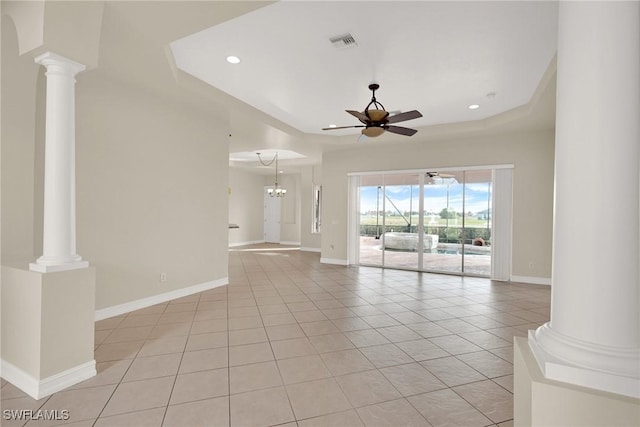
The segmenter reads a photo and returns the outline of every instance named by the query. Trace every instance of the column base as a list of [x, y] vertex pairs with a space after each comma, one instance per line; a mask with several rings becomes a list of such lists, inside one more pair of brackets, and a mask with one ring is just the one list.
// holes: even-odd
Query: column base
[[624, 396], [551, 380], [544, 377], [525, 337], [514, 337], [514, 426], [541, 427], [590, 426], [615, 426], [624, 427], [640, 425], [640, 400]]
[[553, 330], [548, 323], [534, 331], [529, 331], [528, 344], [545, 378], [640, 399], [640, 349], [615, 348], [604, 346], [598, 346], [563, 335]]
[[64, 263], [56, 264], [47, 264], [39, 263], [39, 259], [38, 261], [29, 264], [29, 270], [42, 273], [46, 273], [64, 271], [86, 268], [90, 267], [89, 266], [89, 262], [82, 260]]
[[2, 319], [1, 329], [2, 337], [2, 347], [0, 357], [1, 376], [37, 400], [95, 375], [95, 267], [49, 274], [2, 266], [2, 299], [1, 303]]

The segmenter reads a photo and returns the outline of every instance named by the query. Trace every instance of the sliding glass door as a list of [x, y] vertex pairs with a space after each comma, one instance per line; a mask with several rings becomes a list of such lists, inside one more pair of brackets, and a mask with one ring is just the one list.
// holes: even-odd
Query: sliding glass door
[[420, 239], [418, 231], [419, 227], [419, 197], [420, 189], [418, 181], [418, 174], [402, 174], [386, 175], [383, 194], [385, 203], [384, 216], [385, 227], [382, 241], [384, 256], [384, 266], [394, 268], [418, 269]]
[[491, 275], [492, 187], [492, 169], [473, 169], [467, 170], [420, 171], [361, 175], [357, 177], [357, 225], [359, 232], [357, 243], [358, 264], [363, 265], [424, 271], [487, 276]]

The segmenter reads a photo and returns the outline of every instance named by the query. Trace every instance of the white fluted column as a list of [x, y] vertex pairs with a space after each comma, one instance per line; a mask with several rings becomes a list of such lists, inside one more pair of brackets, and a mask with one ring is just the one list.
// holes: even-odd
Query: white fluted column
[[553, 257], [551, 321], [529, 335], [529, 344], [546, 378], [640, 398], [640, 287], [639, 262], [640, 218], [639, 214], [640, 96], [640, 2], [560, 2], [557, 71], [557, 96]]
[[30, 264], [31, 271], [46, 272], [67, 270], [87, 267], [89, 262], [83, 261], [76, 251], [75, 184], [75, 75], [85, 69], [83, 65], [51, 52], [47, 52], [35, 58], [35, 62], [46, 67], [46, 104], [45, 149], [44, 198], [43, 253], [35, 262]]

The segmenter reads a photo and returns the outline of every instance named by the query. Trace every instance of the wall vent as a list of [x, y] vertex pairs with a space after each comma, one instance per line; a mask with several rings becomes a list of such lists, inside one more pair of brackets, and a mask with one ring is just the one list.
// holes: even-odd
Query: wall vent
[[338, 49], [342, 49], [350, 47], [354, 47], [358, 45], [354, 37], [350, 34], [344, 34], [344, 35], [333, 37], [329, 39], [333, 46]]

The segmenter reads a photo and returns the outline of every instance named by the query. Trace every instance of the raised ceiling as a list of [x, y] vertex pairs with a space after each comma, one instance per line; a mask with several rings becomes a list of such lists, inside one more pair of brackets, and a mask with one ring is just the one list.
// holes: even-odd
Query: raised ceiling
[[[555, 54], [557, 42], [557, 3], [540, 1], [488, 2], [387, 2], [281, 1], [239, 16], [173, 42], [171, 48], [177, 67], [307, 135], [321, 132], [322, 126], [358, 124], [356, 119], [345, 113], [345, 109], [362, 110], [370, 100], [369, 83], [376, 82], [382, 85], [376, 96], [389, 111], [420, 110], [424, 117], [403, 124], [411, 128], [483, 119], [528, 104]], [[357, 45], [337, 49], [329, 39], [351, 33]], [[233, 66], [224, 59], [230, 55], [238, 56], [242, 62]], [[356, 131], [331, 131], [335, 136]], [[481, 105], [476, 111], [467, 108], [472, 104]]]

